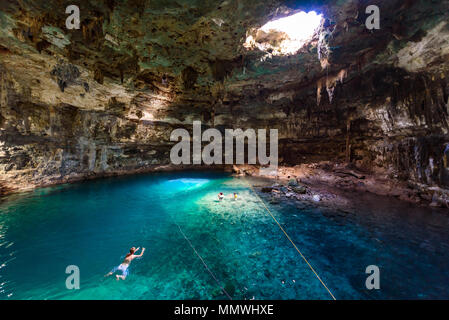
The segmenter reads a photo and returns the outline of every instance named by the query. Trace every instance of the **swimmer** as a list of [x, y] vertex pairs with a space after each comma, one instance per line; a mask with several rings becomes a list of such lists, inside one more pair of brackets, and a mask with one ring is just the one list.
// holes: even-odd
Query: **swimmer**
[[129, 272], [128, 268], [133, 259], [142, 257], [144, 253], [145, 249], [146, 248], [142, 248], [142, 252], [138, 255], [134, 254], [141, 248], [139, 247], [136, 249], [137, 248], [133, 247], [130, 249], [130, 253], [127, 254], [124, 260], [120, 265], [116, 267], [107, 274], [105, 275], [106, 277], [110, 276], [116, 272], [119, 271], [123, 274], [120, 275], [116, 274], [116, 280], [121, 280], [119, 279], [125, 280]]
[[218, 195], [218, 199], [221, 200], [224, 198], [224, 195], [221, 191]]
[[233, 196], [234, 196], [234, 200], [237, 200], [237, 193], [234, 193]]

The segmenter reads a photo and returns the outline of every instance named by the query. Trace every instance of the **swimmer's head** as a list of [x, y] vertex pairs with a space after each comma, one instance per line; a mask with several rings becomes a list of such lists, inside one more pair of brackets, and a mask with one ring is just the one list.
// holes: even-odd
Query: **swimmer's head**
[[134, 254], [134, 253], [136, 250], [135, 246], [134, 248], [133, 246], [130, 250], [130, 253], [133, 254]]

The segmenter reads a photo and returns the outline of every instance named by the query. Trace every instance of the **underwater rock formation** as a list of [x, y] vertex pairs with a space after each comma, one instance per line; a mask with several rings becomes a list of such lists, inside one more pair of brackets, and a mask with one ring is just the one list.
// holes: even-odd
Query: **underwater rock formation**
[[[179, 127], [191, 128], [192, 120], [200, 120], [206, 126], [218, 128], [279, 128], [281, 165], [289, 166], [327, 161], [350, 164], [364, 171], [407, 183], [431, 201], [434, 195], [443, 199], [449, 186], [449, 137], [448, 133], [449, 73], [449, 5], [446, 1], [390, 0], [369, 1], [381, 8], [381, 29], [369, 31], [365, 26], [365, 1], [279, 1], [225, 1], [129, 0], [86, 1], [81, 11], [81, 29], [65, 29], [67, 1], [35, 1], [22, 0], [0, 4], [0, 187], [2, 192], [102, 175], [142, 171], [169, 164], [170, 132]], [[257, 48], [245, 48], [244, 42], [250, 31], [277, 17], [289, 15], [300, 10], [318, 10], [325, 17], [318, 31], [296, 54], [271, 56]], [[254, 40], [276, 42], [281, 35], [265, 35]]]

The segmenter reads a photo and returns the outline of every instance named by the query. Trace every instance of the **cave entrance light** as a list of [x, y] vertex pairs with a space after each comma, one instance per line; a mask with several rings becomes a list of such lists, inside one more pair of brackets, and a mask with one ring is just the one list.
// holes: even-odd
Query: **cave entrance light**
[[[271, 47], [273, 55], [279, 55], [294, 54], [307, 42], [311, 39], [317, 29], [320, 25], [323, 16], [313, 11], [307, 12], [302, 11], [290, 16], [270, 21], [257, 30], [255, 37], [253, 35], [249, 35], [245, 43], [245, 47], [256, 47], [263, 51], [267, 51]], [[264, 43], [263, 38], [267, 38], [267, 35], [274, 34], [276, 33], [286, 36], [279, 42], [274, 45], [272, 44]]]

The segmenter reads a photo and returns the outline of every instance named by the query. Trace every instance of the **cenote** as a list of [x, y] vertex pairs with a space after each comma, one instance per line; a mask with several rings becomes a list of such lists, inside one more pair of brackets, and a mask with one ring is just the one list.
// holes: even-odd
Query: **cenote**
[[[221, 285], [233, 299], [332, 299], [328, 293], [267, 212], [247, 183], [257, 184], [258, 181], [212, 172], [182, 172], [110, 178], [37, 190], [29, 193], [3, 198], [0, 207], [0, 299], [228, 299], [180, 232], [178, 224]], [[441, 211], [412, 207], [396, 201], [374, 196], [358, 197], [361, 204], [355, 212], [334, 211], [299, 202], [284, 202], [270, 204], [265, 194], [259, 195], [337, 299], [419, 299], [448, 298], [449, 272], [449, 218]], [[123, 282], [103, 276], [120, 262], [131, 246], [146, 247], [145, 255], [131, 264], [129, 277]], [[379, 265], [381, 290], [367, 290], [365, 268], [370, 265]], [[80, 290], [68, 290], [65, 286], [67, 265], [77, 265], [80, 270]], [[227, 198], [219, 202], [216, 196], [220, 191], [227, 195], [237, 192], [239, 196], [237, 202]]]

